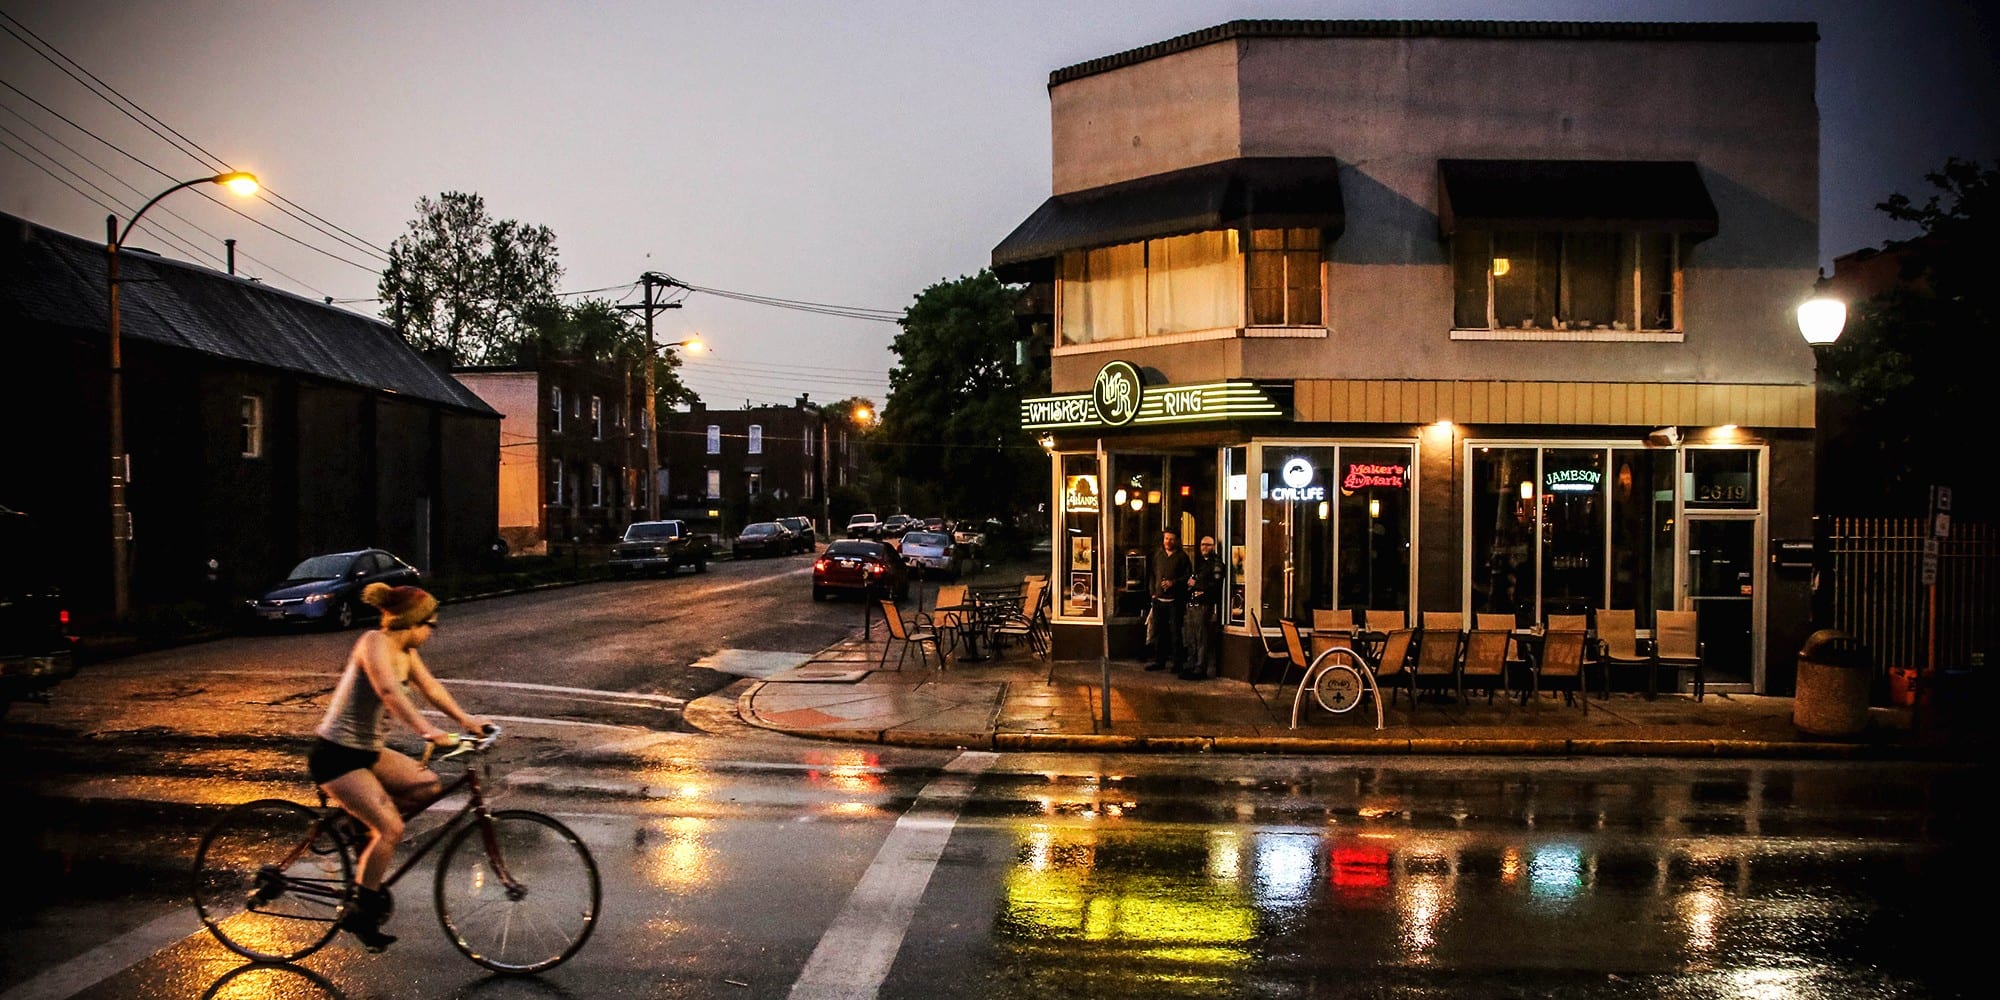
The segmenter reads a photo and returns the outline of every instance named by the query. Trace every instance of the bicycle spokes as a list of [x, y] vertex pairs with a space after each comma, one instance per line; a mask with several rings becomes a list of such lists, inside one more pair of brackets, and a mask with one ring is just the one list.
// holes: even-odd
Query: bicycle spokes
[[318, 813], [285, 800], [260, 800], [231, 809], [204, 838], [197, 853], [194, 871], [194, 900], [199, 917], [219, 941], [237, 953], [262, 961], [291, 961], [317, 950], [334, 934], [334, 923], [351, 890], [352, 860], [345, 846], [320, 826]]
[[549, 968], [574, 954], [592, 933], [600, 899], [598, 874], [587, 850], [576, 835], [551, 817], [524, 811], [503, 811], [458, 831], [439, 863], [434, 887], [440, 919], [454, 944], [473, 961], [501, 972], [531, 972]]

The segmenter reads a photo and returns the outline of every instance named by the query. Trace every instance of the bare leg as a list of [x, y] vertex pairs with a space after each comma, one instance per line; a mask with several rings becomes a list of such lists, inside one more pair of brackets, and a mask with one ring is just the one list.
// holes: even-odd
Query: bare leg
[[372, 770], [361, 769], [349, 772], [321, 785], [331, 798], [369, 828], [372, 837], [360, 854], [358, 880], [360, 885], [371, 890], [379, 890], [386, 875], [396, 844], [401, 840], [404, 824], [396, 803]]
[[430, 805], [442, 791], [442, 783], [438, 775], [411, 758], [397, 751], [385, 748], [371, 770], [402, 813], [406, 814]]

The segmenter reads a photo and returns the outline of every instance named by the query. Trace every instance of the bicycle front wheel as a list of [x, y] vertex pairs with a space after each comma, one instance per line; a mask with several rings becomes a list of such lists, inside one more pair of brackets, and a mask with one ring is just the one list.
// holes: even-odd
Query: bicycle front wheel
[[513, 810], [492, 813], [489, 821], [471, 823], [455, 833], [437, 866], [434, 894], [438, 916], [450, 941], [475, 963], [502, 973], [534, 973], [556, 966], [577, 952], [593, 932], [601, 899], [598, 871], [587, 848], [571, 830], [550, 816], [527, 811]]
[[318, 950], [335, 934], [337, 917], [353, 890], [353, 860], [349, 847], [321, 824], [319, 813], [288, 800], [264, 799], [235, 806], [204, 836], [197, 851], [193, 871], [193, 903], [202, 922], [219, 941], [234, 952], [259, 961], [290, 962]]

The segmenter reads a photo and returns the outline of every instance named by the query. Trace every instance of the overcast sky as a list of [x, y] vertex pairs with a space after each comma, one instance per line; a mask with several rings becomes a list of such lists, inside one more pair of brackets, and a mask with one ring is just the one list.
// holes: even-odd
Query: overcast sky
[[221, 267], [223, 238], [238, 239], [238, 270], [281, 288], [374, 315], [377, 268], [425, 195], [478, 192], [496, 217], [549, 226], [558, 238], [565, 290], [636, 302], [637, 275], [653, 269], [703, 289], [657, 323], [661, 342], [701, 335], [715, 350], [684, 370], [710, 407], [884, 395], [894, 324], [744, 302], [718, 292], [899, 313], [924, 288], [986, 267], [993, 246], [1050, 194], [1048, 76], [1053, 70], [1239, 18], [1812, 21], [1820, 26], [1821, 260], [1907, 234], [1872, 207], [1890, 193], [1929, 194], [1922, 175], [1953, 155], [2000, 163], [2000, 75], [1996, 75], [1995, 17], [1962, 0], [1694, 0], [1599, 2], [1202, 0], [1026, 0], [890, 2], [568, 2], [0, 0], [0, 206], [0, 210], [91, 239], [169, 184], [217, 169], [148, 132], [27, 44], [35, 36], [159, 121], [225, 163], [251, 171], [326, 235], [264, 203], [244, 203], [239, 217], [186, 191], [152, 209], [130, 244]]

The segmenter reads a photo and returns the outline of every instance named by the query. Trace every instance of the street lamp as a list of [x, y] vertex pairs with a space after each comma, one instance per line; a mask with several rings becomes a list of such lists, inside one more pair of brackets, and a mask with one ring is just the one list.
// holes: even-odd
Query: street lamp
[[261, 187], [257, 178], [248, 172], [234, 171], [183, 181], [157, 194], [137, 210], [121, 230], [116, 215], [107, 215], [109, 380], [108, 385], [110, 475], [110, 507], [113, 560], [113, 620], [124, 620], [130, 608], [130, 577], [127, 548], [132, 533], [125, 497], [128, 472], [124, 451], [122, 406], [122, 375], [120, 313], [120, 250], [143, 214], [167, 196], [186, 188], [205, 183], [222, 185], [241, 197], [253, 194]]
[[[647, 442], [647, 470], [646, 493], [648, 500], [648, 520], [659, 519], [658, 480], [659, 457], [658, 452], [659, 429], [654, 352], [683, 349], [690, 353], [700, 353], [706, 345], [696, 336], [684, 340], [657, 346], [656, 350], [648, 353], [645, 375], [645, 415], [649, 432]], [[651, 333], [649, 313], [647, 336], [650, 344]], [[670, 307], [677, 307], [679, 303], [671, 303]]]
[[1810, 593], [1812, 626], [1817, 630], [1831, 625], [1831, 603], [1832, 589], [1830, 551], [1830, 525], [1825, 516], [1825, 469], [1827, 397], [1821, 365], [1821, 348], [1835, 344], [1843, 331], [1846, 318], [1846, 305], [1838, 300], [1820, 294], [1797, 308], [1797, 322], [1802, 336], [1814, 351], [1814, 477], [1814, 565]]

